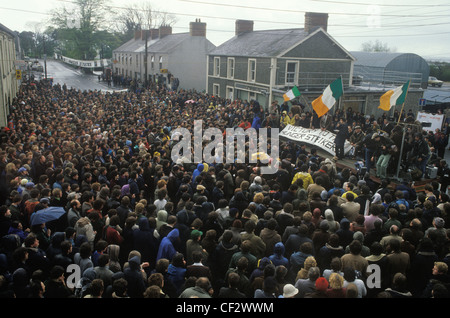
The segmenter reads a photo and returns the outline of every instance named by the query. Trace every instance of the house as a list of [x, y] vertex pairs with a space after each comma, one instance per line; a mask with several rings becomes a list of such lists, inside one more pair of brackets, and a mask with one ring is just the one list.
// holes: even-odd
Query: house
[[135, 37], [113, 51], [113, 74], [137, 80], [151, 82], [165, 85], [169, 88], [181, 88], [187, 90], [205, 91], [206, 87], [206, 59], [207, 53], [216, 47], [206, 37], [206, 23], [201, 22], [199, 18], [194, 22], [190, 22], [190, 32], [174, 34], [170, 26], [163, 25], [159, 29], [141, 30], [135, 32]]
[[283, 100], [282, 95], [294, 86], [305, 92], [319, 93], [331, 82], [341, 76], [345, 86], [351, 85], [354, 57], [327, 33], [328, 14], [309, 12], [305, 14], [305, 23], [304, 28], [283, 29], [275, 30], [253, 30], [254, 21], [246, 20], [236, 20], [235, 25], [235, 36], [208, 53], [207, 93], [230, 99], [255, 100], [266, 108], [272, 100]]
[[17, 74], [18, 77], [16, 79], [16, 68], [15, 64], [16, 58], [16, 47], [15, 42], [17, 35], [5, 26], [0, 23], [0, 72], [1, 76], [0, 81], [0, 127], [7, 127], [7, 116], [9, 113], [9, 108], [13, 100], [17, 95], [20, 83], [17, 81], [21, 78], [21, 74]]

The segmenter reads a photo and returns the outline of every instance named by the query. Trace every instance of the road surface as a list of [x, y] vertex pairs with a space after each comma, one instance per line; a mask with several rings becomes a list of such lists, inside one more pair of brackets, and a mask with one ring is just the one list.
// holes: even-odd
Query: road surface
[[[53, 84], [60, 84], [62, 87], [65, 83], [68, 88], [78, 89], [83, 91], [88, 90], [99, 90], [111, 92], [123, 90], [123, 88], [118, 88], [108, 87], [106, 82], [99, 82], [97, 76], [95, 75], [86, 74], [79, 70], [60, 61], [54, 60], [47, 60], [47, 78], [53, 78]], [[44, 66], [44, 60], [39, 60], [40, 64]], [[44, 77], [44, 72], [40, 76]]]

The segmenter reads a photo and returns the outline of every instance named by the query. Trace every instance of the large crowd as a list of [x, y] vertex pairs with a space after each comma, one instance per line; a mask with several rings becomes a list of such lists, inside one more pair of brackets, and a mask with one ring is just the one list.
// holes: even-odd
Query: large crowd
[[[22, 84], [8, 114], [8, 125], [1, 130], [0, 229], [0, 295], [4, 298], [368, 298], [449, 298], [450, 229], [449, 168], [444, 159], [449, 134], [447, 122], [441, 131], [428, 132], [415, 122], [413, 112], [395, 113], [393, 118], [368, 116], [349, 109], [318, 118], [308, 107], [299, 103], [272, 103], [266, 111], [257, 101], [229, 100], [194, 91], [171, 91], [159, 86], [119, 92], [83, 91], [38, 81]], [[191, 162], [184, 157], [172, 157], [171, 151], [176, 142], [171, 133], [178, 127], [193, 132], [195, 119], [203, 120], [203, 128], [282, 128], [288, 125], [326, 129], [336, 133], [336, 157], [317, 156], [317, 150], [291, 141], [279, 141], [278, 169], [274, 174], [261, 174], [263, 161]], [[403, 173], [419, 168], [419, 179], [427, 177], [427, 166], [434, 165], [438, 175], [417, 192], [412, 179], [391, 183], [393, 161], [401, 160]], [[362, 159], [365, 171], [337, 167], [336, 163], [344, 157]], [[63, 215], [35, 223], [39, 212], [56, 207]], [[342, 140], [351, 142], [352, 153], [342, 153]], [[247, 142], [246, 159], [251, 156]], [[399, 153], [404, 138], [404, 152]]]

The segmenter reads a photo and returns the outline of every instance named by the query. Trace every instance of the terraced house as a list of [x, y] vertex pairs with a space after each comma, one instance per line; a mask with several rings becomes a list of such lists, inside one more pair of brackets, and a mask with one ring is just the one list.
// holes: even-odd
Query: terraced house
[[271, 101], [276, 99], [283, 100], [282, 95], [293, 86], [297, 86], [303, 92], [320, 92], [332, 81], [342, 75], [344, 86], [350, 85], [352, 80], [354, 57], [327, 33], [328, 14], [320, 13], [306, 13], [304, 28], [283, 29], [275, 30], [254, 30], [254, 22], [250, 20], [236, 20], [235, 25], [235, 36], [210, 52], [208, 58], [207, 93], [231, 99], [254, 100], [267, 107]]

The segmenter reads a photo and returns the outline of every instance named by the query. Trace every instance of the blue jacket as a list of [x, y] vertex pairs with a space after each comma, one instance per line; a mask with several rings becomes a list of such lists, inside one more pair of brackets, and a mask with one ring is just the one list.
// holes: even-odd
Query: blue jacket
[[175, 248], [174, 244], [179, 238], [179, 230], [175, 228], [165, 237], [162, 239], [158, 250], [156, 261], [162, 258], [168, 259], [170, 262], [176, 253], [177, 251]]

